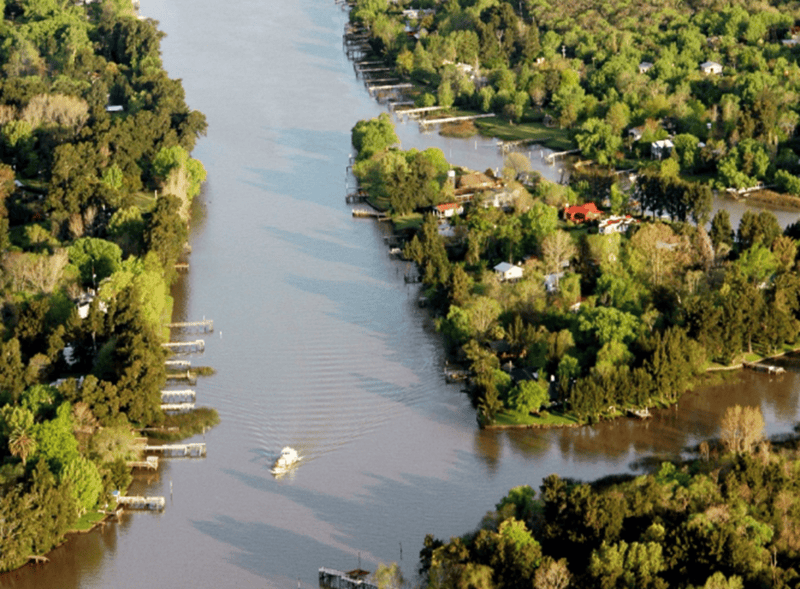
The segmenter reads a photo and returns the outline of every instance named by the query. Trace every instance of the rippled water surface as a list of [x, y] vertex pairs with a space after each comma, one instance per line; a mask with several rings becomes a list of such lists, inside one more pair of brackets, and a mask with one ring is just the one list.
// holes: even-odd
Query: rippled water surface
[[[218, 408], [223, 423], [205, 436], [207, 458], [164, 460], [158, 474], [138, 479], [135, 491], [168, 497], [164, 513], [131, 513], [100, 531], [81, 536], [51, 554], [50, 565], [27, 568], [0, 579], [3, 586], [32, 588], [247, 587], [315, 587], [318, 567], [375, 569], [376, 562], [398, 560], [412, 579], [425, 532], [445, 538], [469, 531], [511, 486], [527, 483], [536, 486], [550, 473], [587, 479], [636, 468], [647, 455], [673, 456], [715, 432], [719, 416], [729, 404], [761, 404], [773, 434], [788, 431], [797, 419], [798, 374], [792, 371], [778, 379], [746, 372], [739, 383], [688, 394], [677, 409], [665, 411], [647, 422], [621, 421], [587, 429], [540, 432], [487, 432], [476, 429], [474, 411], [457, 386], [443, 383], [441, 345], [426, 314], [416, 306], [417, 288], [403, 283], [405, 264], [390, 259], [382, 239], [388, 228], [372, 222], [353, 220], [343, 198], [352, 124], [382, 112], [366, 93], [342, 51], [341, 35], [347, 16], [328, 0], [209, 2], [205, 0], [142, 0], [142, 13], [158, 19], [169, 36], [163, 41], [164, 63], [172, 76], [182, 78], [190, 105], [208, 114], [209, 132], [194, 151], [210, 173], [194, 221], [190, 272], [177, 288], [176, 318], [214, 318], [216, 332], [206, 335], [206, 351], [193, 364], [214, 366], [218, 373], [197, 383], [198, 403]], [[440, 146], [455, 163], [481, 169], [498, 166], [502, 161], [491, 141], [448, 141], [408, 124], [397, 127], [405, 147]], [[283, 445], [294, 445], [304, 457], [299, 467], [278, 480], [268, 470]], [[555, 167], [543, 170], [553, 179], [559, 172]]]

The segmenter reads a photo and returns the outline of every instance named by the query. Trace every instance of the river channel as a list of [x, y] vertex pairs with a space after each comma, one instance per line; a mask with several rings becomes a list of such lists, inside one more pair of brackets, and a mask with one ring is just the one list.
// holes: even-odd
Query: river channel
[[[445, 538], [471, 530], [509, 488], [523, 483], [537, 487], [550, 473], [589, 480], [612, 473], [636, 471], [647, 456], [672, 457], [717, 432], [718, 417], [731, 404], [761, 405], [771, 434], [788, 433], [796, 422], [800, 376], [791, 370], [781, 378], [742, 372], [740, 381], [687, 394], [676, 409], [665, 410], [646, 422], [626, 420], [575, 430], [496, 432], [478, 430], [473, 409], [457, 386], [444, 383], [442, 348], [427, 314], [416, 306], [417, 288], [403, 283], [404, 263], [390, 259], [382, 239], [388, 228], [371, 221], [354, 220], [344, 199], [351, 126], [384, 110], [369, 97], [341, 48], [346, 14], [330, 0], [261, 1], [141, 0], [141, 13], [160, 21], [164, 62], [171, 76], [182, 78], [189, 104], [207, 114], [210, 130], [194, 151], [209, 173], [193, 222], [191, 270], [176, 288], [176, 319], [213, 318], [216, 331], [206, 335], [205, 355], [192, 357], [193, 364], [214, 366], [217, 375], [198, 381], [197, 403], [218, 408], [222, 424], [194, 441], [207, 441], [207, 458], [164, 460], [157, 475], [140, 476], [133, 491], [167, 497], [163, 513], [131, 512], [103, 529], [75, 538], [50, 554], [49, 565], [30, 566], [0, 578], [0, 585], [21, 588], [271, 588], [316, 587], [318, 567], [375, 569], [377, 562], [398, 561], [412, 580], [425, 533]], [[438, 145], [454, 163], [484, 170], [501, 162], [489, 140], [448, 141], [435, 134], [422, 135], [411, 123], [397, 127], [404, 148]], [[279, 480], [270, 474], [270, 465], [285, 444], [296, 447], [304, 458], [298, 468]], [[542, 168], [556, 180], [557, 168]]]

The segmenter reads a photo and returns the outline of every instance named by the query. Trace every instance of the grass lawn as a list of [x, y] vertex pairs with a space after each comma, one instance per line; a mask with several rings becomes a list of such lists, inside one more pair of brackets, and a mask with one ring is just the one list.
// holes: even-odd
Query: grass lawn
[[539, 415], [526, 415], [514, 412], [501, 411], [497, 415], [494, 425], [502, 426], [507, 425], [532, 425], [542, 427], [559, 427], [575, 425], [579, 425], [582, 423], [574, 415], [555, 411], [550, 412], [544, 411]]
[[105, 518], [105, 513], [94, 511], [90, 511], [82, 516], [76, 523], [74, 527], [74, 531], [84, 532], [89, 530]]
[[563, 151], [575, 149], [575, 145], [569, 137], [569, 133], [566, 129], [549, 128], [539, 122], [527, 122], [519, 124], [513, 124], [499, 117], [479, 119], [474, 122], [482, 135], [493, 137], [507, 141], [526, 141], [545, 146], [556, 151]]
[[392, 217], [392, 223], [393, 221], [395, 231], [400, 232], [407, 230], [413, 229], [415, 230], [421, 228], [423, 221], [423, 215], [420, 213], [412, 213], [404, 215], [397, 215]]

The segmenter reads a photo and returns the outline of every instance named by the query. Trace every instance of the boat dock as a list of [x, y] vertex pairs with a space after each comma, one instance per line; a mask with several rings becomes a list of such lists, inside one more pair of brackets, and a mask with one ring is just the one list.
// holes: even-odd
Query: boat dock
[[545, 161], [552, 163], [554, 162], [556, 158], [561, 157], [566, 155], [580, 153], [581, 149], [576, 149], [570, 150], [560, 152], [556, 152], [549, 154], [545, 157]]
[[144, 447], [144, 451], [151, 452], [160, 452], [174, 456], [181, 456], [200, 457], [206, 455], [206, 443], [175, 444], [156, 446], [147, 445]]
[[149, 456], [143, 461], [129, 461], [125, 463], [128, 468], [139, 468], [153, 470], [158, 470], [159, 458], [156, 456]]
[[162, 403], [160, 407], [163, 411], [168, 412], [181, 412], [193, 410], [195, 407], [195, 402], [181, 402], [179, 403]]
[[362, 218], [374, 218], [380, 221], [387, 220], [389, 219], [388, 215], [384, 212], [368, 209], [361, 208], [357, 209], [353, 209], [352, 212], [353, 217]]
[[787, 371], [782, 367], [778, 366], [755, 363], [743, 362], [742, 366], [756, 371], [762, 372], [766, 372], [769, 374], [783, 374]]
[[162, 401], [167, 402], [171, 399], [178, 402], [185, 402], [182, 400], [196, 400], [196, 392], [191, 389], [185, 389], [181, 390], [163, 390], [160, 392]]
[[167, 323], [166, 327], [186, 330], [191, 329], [199, 329], [204, 332], [213, 332], [213, 320], [209, 319], [204, 319], [200, 321], [181, 322]]
[[168, 360], [164, 362], [166, 367], [187, 367], [185, 368], [191, 367], [191, 361], [183, 360]]
[[160, 496], [117, 496], [117, 505], [135, 509], [163, 510], [165, 507], [165, 498]]
[[319, 569], [319, 586], [328, 589], [377, 589], [377, 586], [368, 582], [348, 576], [347, 573], [333, 569], [329, 569], [323, 567]]
[[200, 340], [176, 342], [167, 342], [160, 344], [164, 347], [177, 352], [200, 352], [204, 351], [204, 340], [198, 339]]
[[429, 119], [419, 119], [419, 125], [423, 130], [427, 130], [430, 125], [444, 124], [460, 122], [497, 116], [493, 113], [488, 113], [484, 114], [459, 116]]

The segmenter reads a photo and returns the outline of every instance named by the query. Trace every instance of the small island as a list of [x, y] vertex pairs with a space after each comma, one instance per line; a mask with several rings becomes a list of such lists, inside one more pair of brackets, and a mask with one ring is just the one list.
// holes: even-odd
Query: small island
[[132, 2], [43, 3], [3, 1], [0, 97], [0, 288], [2, 316], [0, 343], [0, 518], [3, 523], [0, 571], [13, 570], [31, 560], [38, 562], [71, 531], [88, 529], [116, 508], [115, 496], [129, 488], [133, 467], [152, 468], [157, 460], [142, 460], [147, 436], [173, 440], [204, 431], [219, 420], [213, 408], [170, 416], [162, 394], [168, 378], [193, 379], [198, 370], [167, 367], [172, 305], [170, 287], [186, 265], [189, 209], [206, 176], [202, 164], [188, 155], [207, 127], [204, 115], [187, 107], [180, 81], [169, 78], [161, 65], [159, 43], [163, 35], [153, 20], [139, 17]]

